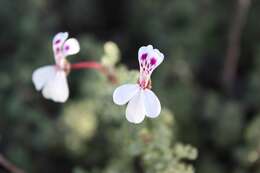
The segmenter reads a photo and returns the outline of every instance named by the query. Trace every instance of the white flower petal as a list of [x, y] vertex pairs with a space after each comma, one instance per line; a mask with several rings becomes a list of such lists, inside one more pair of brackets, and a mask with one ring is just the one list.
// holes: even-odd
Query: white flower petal
[[138, 84], [125, 84], [121, 86], [120, 86], [117, 88], [115, 90], [113, 94], [113, 100], [115, 104], [122, 105], [126, 104], [140, 89]]
[[49, 65], [47, 66], [41, 67], [35, 70], [32, 75], [32, 80], [36, 89], [37, 90], [41, 90], [46, 83], [54, 76], [55, 76], [56, 70], [55, 71], [55, 66], [51, 65]]
[[68, 98], [69, 94], [69, 90], [67, 80], [66, 73], [63, 71], [60, 70], [56, 72], [55, 76], [50, 80], [48, 82], [43, 88], [42, 93], [45, 98], [50, 99], [56, 102], [65, 102]]
[[155, 49], [149, 53], [149, 59], [155, 58], [156, 62], [154, 69], [161, 64], [164, 59], [164, 55], [157, 49]]
[[78, 41], [74, 38], [71, 38], [69, 39], [64, 43], [63, 48], [63, 53], [66, 55], [70, 55], [77, 54], [79, 52], [80, 48]]
[[143, 99], [143, 90], [139, 90], [139, 91], [129, 102], [126, 109], [126, 118], [129, 122], [137, 124], [140, 123], [144, 120], [145, 116], [145, 111]]
[[142, 61], [142, 56], [146, 55], [147, 57], [148, 55], [152, 50], [153, 52], [153, 46], [151, 45], [147, 45], [149, 46], [143, 46], [139, 48], [138, 54], [138, 58], [140, 65]]
[[144, 92], [143, 96], [145, 111], [147, 116], [151, 118], [153, 118], [158, 117], [161, 111], [161, 105], [159, 100], [155, 94], [153, 93], [154, 92], [148, 89], [145, 89]]
[[64, 43], [65, 41], [68, 37], [68, 32], [61, 32], [57, 34], [56, 34], [53, 39], [53, 47], [54, 51], [57, 47], [61, 47]]
[[62, 52], [62, 47], [64, 44], [64, 43], [68, 37], [68, 33], [66, 32], [61, 32], [59, 33], [54, 36], [53, 43], [53, 48], [54, 56], [56, 64], [59, 64], [62, 58], [63, 60], [64, 56]]
[[150, 76], [152, 74], [153, 70], [157, 68], [162, 62], [164, 58], [164, 56], [158, 49], [154, 49], [152, 45], [147, 45], [149, 46], [144, 46], [139, 49], [138, 56], [139, 63], [140, 67], [140, 71], [144, 74], [145, 72], [145, 75]]

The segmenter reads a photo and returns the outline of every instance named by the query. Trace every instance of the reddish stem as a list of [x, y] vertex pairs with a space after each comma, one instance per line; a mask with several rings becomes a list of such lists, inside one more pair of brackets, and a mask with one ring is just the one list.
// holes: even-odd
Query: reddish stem
[[117, 83], [117, 80], [115, 75], [110, 72], [108, 68], [97, 62], [93, 61], [89, 61], [85, 62], [82, 62], [71, 64], [70, 67], [71, 70], [86, 69], [94, 69], [98, 70], [107, 76], [108, 79], [113, 83]]
[[88, 61], [90, 62], [83, 62], [72, 64], [71, 63], [71, 67], [72, 71], [74, 69], [89, 69], [87, 68], [91, 69], [95, 69], [102, 70], [103, 68], [103, 66], [99, 63], [92, 61]]
[[0, 167], [4, 167], [3, 168], [11, 173], [24, 173], [26, 172], [21, 169], [17, 167], [6, 159], [1, 153], [0, 155]]
[[230, 92], [234, 83], [238, 66], [238, 62], [240, 57], [241, 49], [241, 39], [248, 15], [250, 8], [251, 4], [251, 0], [237, 0], [237, 8], [235, 12], [235, 15], [232, 21], [229, 33], [228, 44], [226, 59], [224, 65], [222, 80], [225, 88], [228, 92]]

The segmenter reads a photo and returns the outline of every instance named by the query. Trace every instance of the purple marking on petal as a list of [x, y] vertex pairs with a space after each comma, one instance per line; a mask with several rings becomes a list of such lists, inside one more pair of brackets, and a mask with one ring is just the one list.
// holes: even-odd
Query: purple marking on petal
[[143, 55], [142, 53], [141, 60], [145, 60], [146, 59], [148, 54], [146, 53], [144, 53]]
[[55, 45], [59, 44], [61, 41], [60, 39], [59, 39], [55, 41]]
[[68, 51], [70, 48], [70, 46], [66, 45], [65, 47], [65, 51]]
[[155, 65], [157, 61], [154, 57], [150, 60], [150, 64], [152, 65]]
[[60, 48], [58, 46], [56, 49], [56, 53], [59, 53], [60, 52]]

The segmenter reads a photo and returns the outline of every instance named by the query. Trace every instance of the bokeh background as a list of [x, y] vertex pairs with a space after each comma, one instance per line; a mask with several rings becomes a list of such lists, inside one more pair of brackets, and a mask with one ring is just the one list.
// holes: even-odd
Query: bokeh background
[[[0, 150], [1, 156], [17, 167], [29, 173], [175, 173], [260, 173], [260, 21], [260, 0], [254, 0], [96, 0], [0, 0], [0, 7]], [[117, 83], [112, 83], [102, 74], [94, 70], [86, 70], [72, 71], [68, 77], [70, 88], [70, 99], [64, 104], [59, 104], [43, 98], [41, 94], [35, 90], [31, 80], [33, 70], [41, 66], [54, 63], [51, 42], [54, 35], [61, 31], [68, 31], [71, 36], [78, 38], [81, 45], [81, 52], [77, 55], [68, 58], [71, 63], [88, 60], [100, 61], [116, 75]], [[165, 60], [155, 71], [152, 77], [154, 91], [160, 99], [163, 109], [159, 119], [146, 119], [141, 125], [133, 125], [127, 122], [124, 116], [125, 108], [112, 104], [112, 92], [121, 83], [136, 82], [138, 75], [137, 52], [140, 46], [151, 44], [165, 53]], [[0, 172], [9, 172], [2, 164]]]

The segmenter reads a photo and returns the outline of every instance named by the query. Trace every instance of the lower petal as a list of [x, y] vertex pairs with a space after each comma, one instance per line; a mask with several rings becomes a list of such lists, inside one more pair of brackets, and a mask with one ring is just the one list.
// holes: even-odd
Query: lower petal
[[122, 105], [126, 104], [138, 91], [139, 90], [140, 90], [139, 86], [136, 84], [127, 84], [123, 85], [117, 88], [116, 89], [113, 94], [113, 100], [115, 104]]
[[57, 71], [54, 78], [53, 78], [49, 81], [48, 82], [44, 87], [42, 92], [44, 97], [48, 99], [50, 99], [56, 102], [65, 102], [68, 98], [69, 94], [69, 90], [67, 80], [66, 73], [63, 71]]
[[53, 77], [54, 77], [56, 72], [55, 67], [56, 66], [50, 65], [42, 67], [41, 67], [37, 69], [33, 72], [32, 79], [33, 82], [36, 89], [37, 90], [41, 90], [46, 83]]
[[144, 120], [145, 116], [145, 111], [143, 103], [143, 92], [141, 89], [129, 102], [126, 109], [126, 118], [129, 122], [137, 124], [142, 122]]
[[151, 118], [154, 118], [158, 117], [161, 111], [161, 105], [159, 100], [155, 94], [151, 90], [147, 89], [144, 92], [144, 104], [146, 115]]

